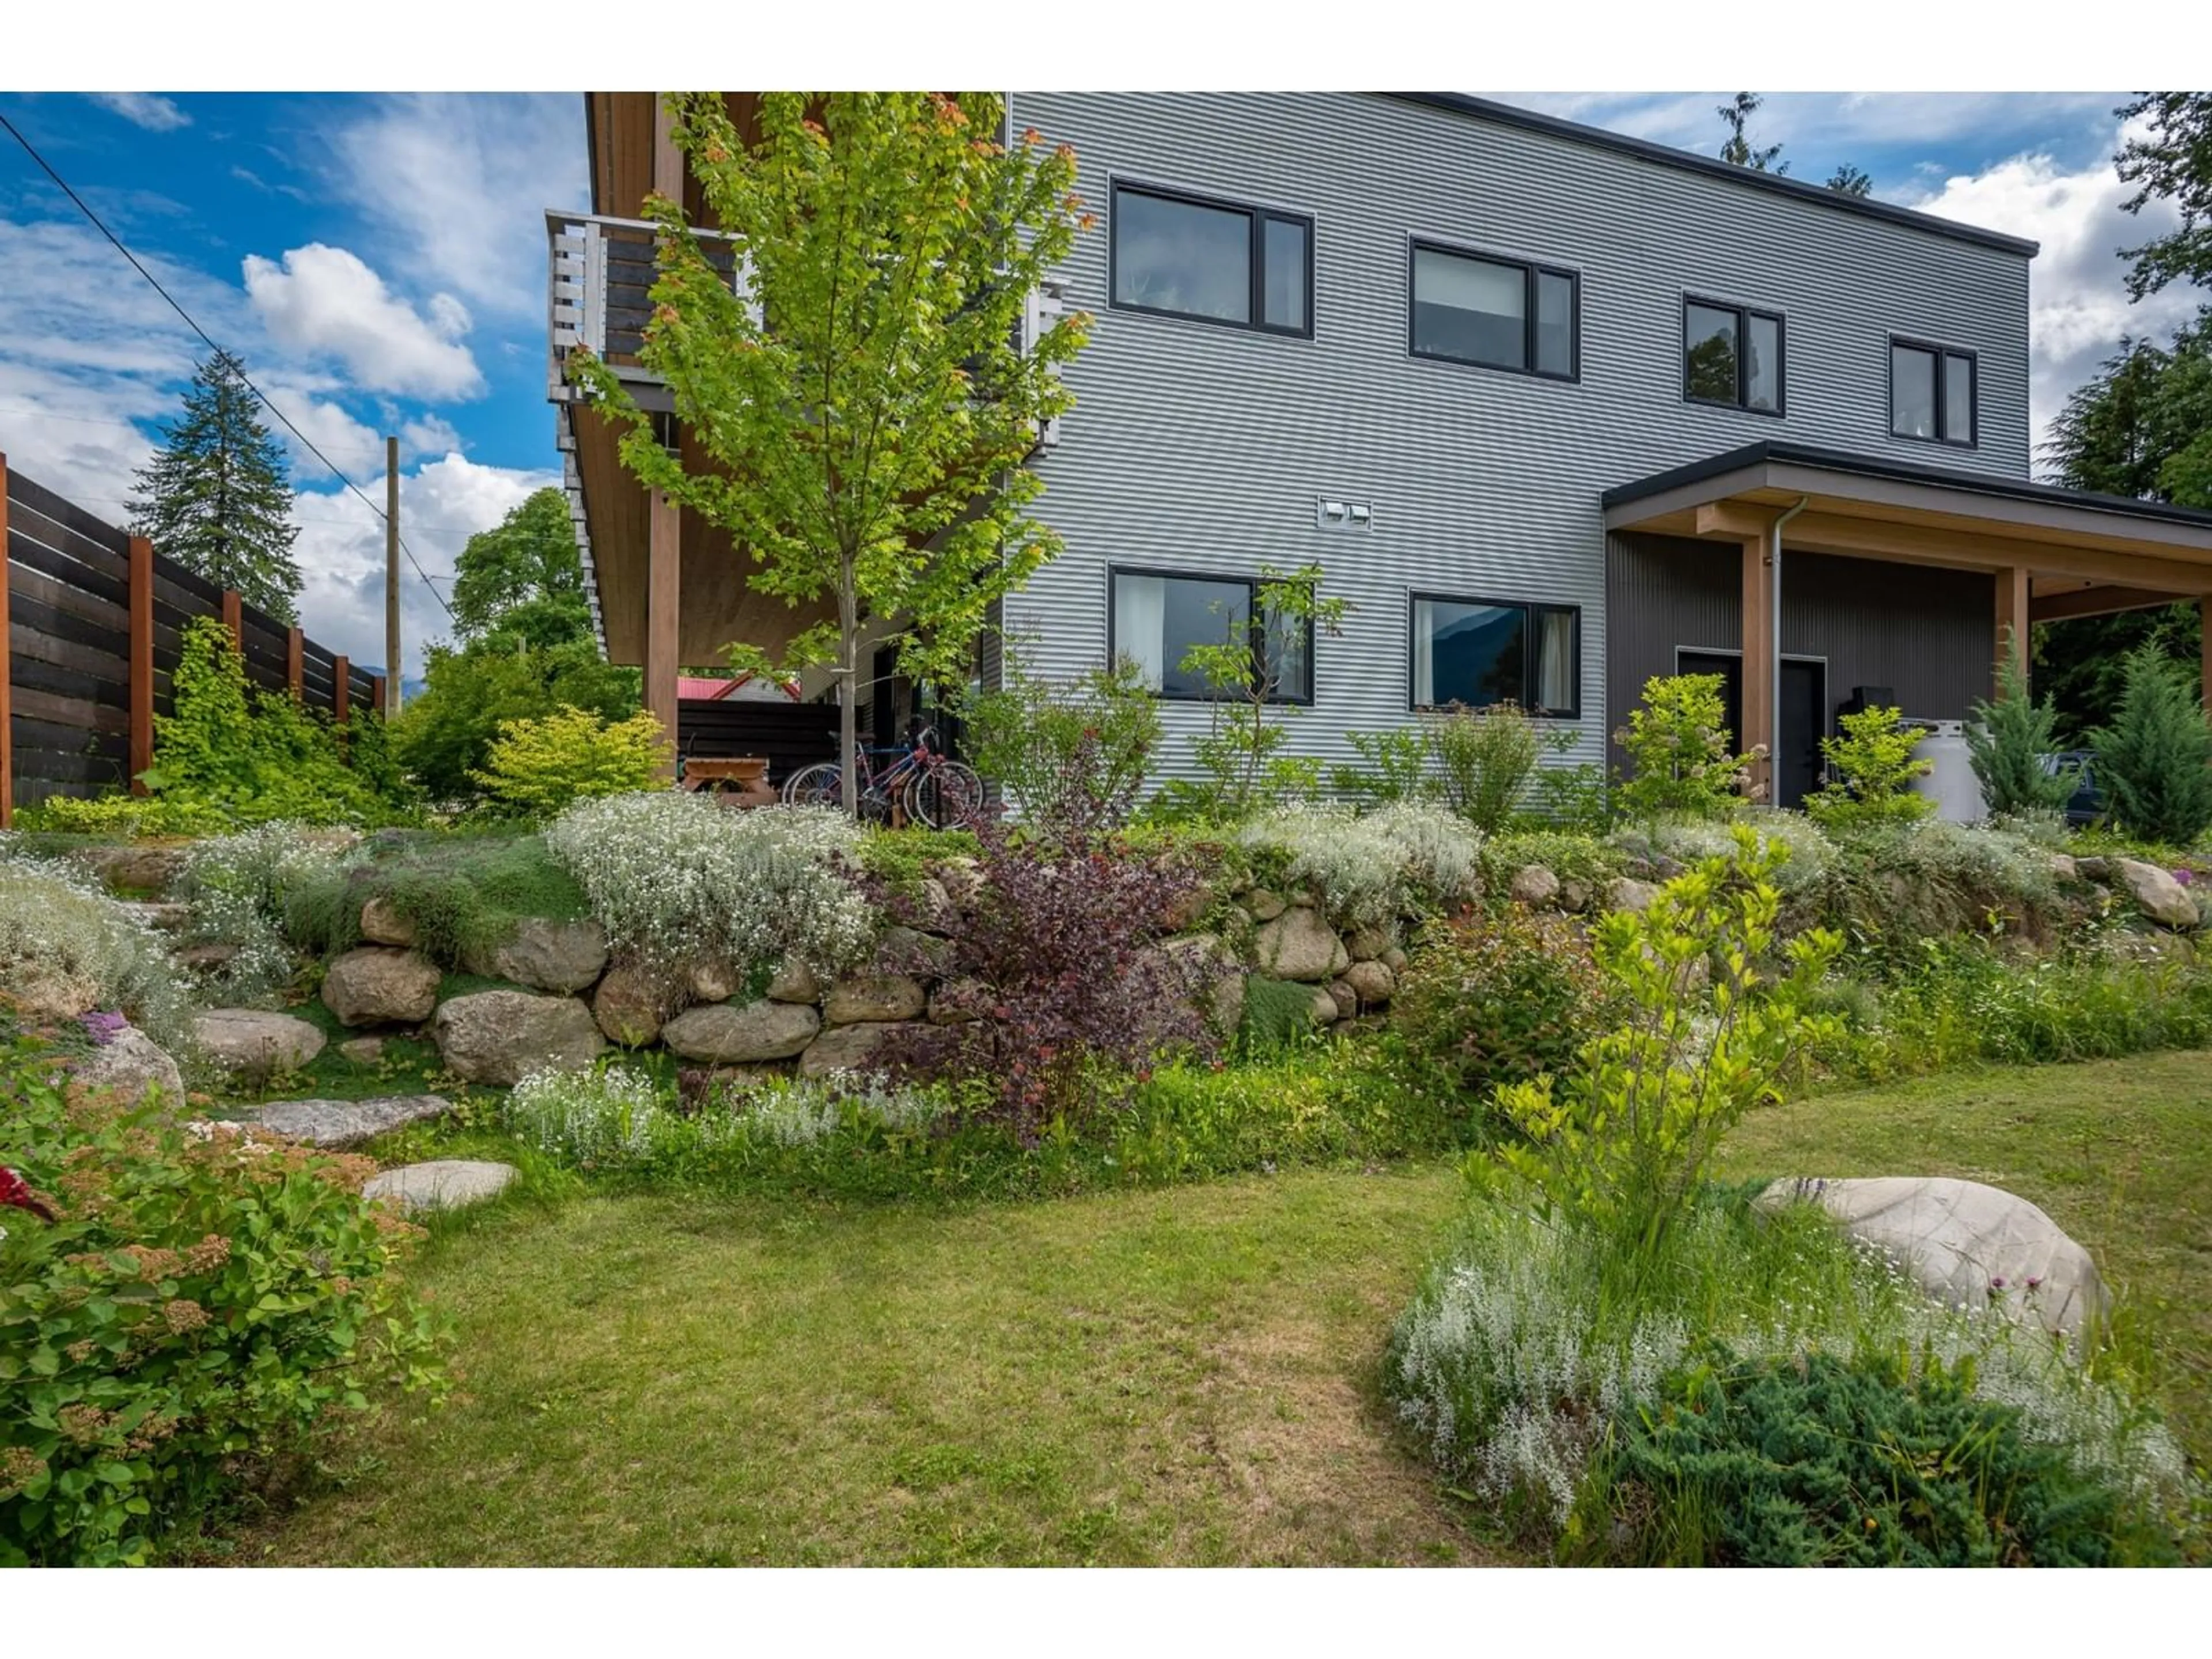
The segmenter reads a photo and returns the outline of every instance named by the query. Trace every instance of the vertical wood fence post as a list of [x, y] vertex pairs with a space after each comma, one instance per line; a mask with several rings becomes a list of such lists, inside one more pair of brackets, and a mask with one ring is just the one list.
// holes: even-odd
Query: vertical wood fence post
[[153, 764], [155, 682], [155, 641], [153, 606], [154, 555], [150, 539], [136, 536], [129, 538], [128, 592], [129, 643], [128, 678], [129, 736], [129, 769], [131, 793], [143, 796], [148, 790], [138, 776]]
[[0, 830], [12, 825], [15, 784], [12, 748], [12, 670], [9, 643], [9, 580], [7, 553], [8, 524], [7, 465], [4, 453], [0, 453]]
[[222, 595], [221, 611], [222, 623], [230, 632], [234, 646], [242, 658], [245, 651], [243, 634], [242, 600], [240, 593], [236, 589], [224, 589]]
[[374, 711], [389, 714], [389, 705], [386, 700], [387, 676], [380, 674], [371, 676], [371, 692], [368, 707]]
[[304, 634], [301, 627], [294, 625], [288, 629], [286, 674], [289, 691], [295, 702], [304, 701]]
[[348, 723], [350, 665], [349, 658], [341, 653], [335, 658], [333, 717], [336, 724], [343, 726]]

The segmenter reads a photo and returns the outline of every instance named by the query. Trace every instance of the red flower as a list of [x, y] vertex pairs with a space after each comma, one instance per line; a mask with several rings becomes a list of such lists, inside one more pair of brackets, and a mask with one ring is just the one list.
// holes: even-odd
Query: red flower
[[27, 1184], [15, 1170], [0, 1165], [0, 1205], [24, 1209], [50, 1223], [56, 1219], [52, 1212], [38, 1199]]

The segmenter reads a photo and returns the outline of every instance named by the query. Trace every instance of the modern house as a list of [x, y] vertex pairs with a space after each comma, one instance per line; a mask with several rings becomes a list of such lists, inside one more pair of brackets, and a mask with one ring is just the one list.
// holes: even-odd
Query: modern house
[[[1579, 737], [1572, 758], [1599, 762], [1647, 677], [1693, 670], [1726, 674], [1742, 744], [1771, 747], [1775, 798], [1794, 804], [1816, 780], [1819, 739], [1863, 688], [1925, 720], [1959, 720], [1988, 689], [2003, 630], [2024, 643], [2031, 622], [2212, 597], [2212, 515], [2032, 483], [2028, 400], [2030, 242], [1455, 94], [1013, 94], [1010, 124], [1073, 144], [1100, 228], [1079, 241], [1054, 302], [1095, 313], [1091, 343], [1066, 373], [1078, 401], [1034, 459], [1066, 550], [1004, 605], [1003, 629], [1044, 672], [1070, 674], [1116, 651], [1135, 656], [1165, 700], [1171, 735], [1205, 728], [1181, 656], [1251, 598], [1261, 569], [1318, 563], [1348, 620], [1281, 663], [1297, 750], [1349, 762], [1352, 734], [1401, 726], [1423, 706], [1515, 699]], [[651, 272], [644, 196], [686, 184], [654, 94], [588, 94], [592, 213], [552, 214], [554, 393], [610, 656], [645, 665], [649, 702], [672, 718], [678, 664], [712, 661], [733, 638], [775, 647], [812, 619], [748, 591], [745, 565], [719, 533], [650, 500], [618, 471], [609, 428], [560, 384], [560, 357], [576, 341], [634, 364]], [[727, 94], [742, 130], [750, 96]]]

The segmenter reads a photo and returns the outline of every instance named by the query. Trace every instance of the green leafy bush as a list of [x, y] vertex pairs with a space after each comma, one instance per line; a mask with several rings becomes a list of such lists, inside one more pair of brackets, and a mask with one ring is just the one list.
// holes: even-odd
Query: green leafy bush
[[589, 635], [587, 610], [582, 636], [545, 641], [512, 638], [505, 627], [471, 641], [459, 651], [433, 644], [428, 653], [425, 689], [406, 704], [390, 732], [394, 757], [430, 799], [440, 803], [472, 803], [482, 794], [474, 775], [483, 770], [503, 722], [536, 716], [552, 708], [571, 707], [590, 710], [611, 723], [625, 720], [639, 710], [639, 670], [606, 663]]
[[2063, 808], [2075, 792], [2079, 780], [2078, 768], [2046, 766], [2046, 759], [2058, 749], [2056, 700], [2047, 696], [2039, 703], [2031, 696], [2027, 672], [2008, 627], [2000, 651], [1998, 696], [1994, 702], [1976, 702], [1966, 734], [1971, 764], [1982, 790], [1985, 809], [1993, 819]]
[[374, 1165], [224, 1127], [198, 1135], [159, 1109], [119, 1109], [100, 1099], [65, 1099], [46, 1052], [20, 1042], [0, 1050], [0, 1088], [10, 1107], [0, 1126], [0, 1158], [42, 1194], [56, 1220], [0, 1207], [0, 1564], [109, 1565], [152, 1559], [166, 1537], [235, 1488], [253, 1468], [303, 1449], [337, 1416], [368, 1410], [374, 1389], [437, 1387], [441, 1328], [409, 1295], [398, 1271], [415, 1229], [362, 1200], [358, 1188]]
[[1551, 870], [1563, 883], [1577, 882], [1600, 900], [1611, 880], [1626, 872], [1630, 856], [1621, 848], [1593, 834], [1561, 830], [1539, 829], [1521, 830], [1486, 839], [1480, 852], [1484, 886], [1494, 901], [1504, 898], [1516, 872], [1534, 863]]
[[1865, 827], [1838, 841], [1821, 888], [1805, 901], [1877, 958], [1909, 963], [1922, 939], [2004, 932], [2055, 941], [2093, 915], [2086, 898], [2068, 896], [2055, 870], [2051, 850], [2029, 836], [1994, 827], [1974, 829], [1928, 817], [1917, 822]]
[[1627, 726], [1613, 734], [1628, 757], [1630, 770], [1616, 791], [1620, 806], [1628, 818], [1648, 822], [1669, 814], [1708, 819], [1725, 817], [1735, 811], [1757, 752], [1736, 755], [1726, 722], [1722, 675], [1656, 676], [1646, 682], [1641, 707], [1631, 711]]
[[1424, 732], [1400, 726], [1378, 732], [1352, 732], [1347, 736], [1363, 764], [1335, 768], [1332, 778], [1334, 788], [1357, 805], [1372, 806], [1425, 799], [1433, 792], [1428, 775], [1429, 746]]
[[1011, 641], [1004, 648], [1001, 690], [974, 696], [966, 711], [966, 740], [970, 757], [983, 775], [1000, 785], [1016, 805], [1025, 826], [1050, 839], [1087, 841], [1127, 818], [1149, 774], [1162, 735], [1158, 706], [1136, 661], [1126, 655], [1061, 684], [1030, 674]]
[[230, 820], [219, 810], [179, 798], [116, 793], [94, 797], [52, 795], [16, 814], [16, 823], [26, 831], [82, 835], [103, 837], [163, 837], [217, 834], [229, 827]]
[[451, 971], [463, 971], [513, 936], [519, 921], [530, 917], [563, 921], [580, 919], [590, 913], [584, 890], [549, 851], [544, 836], [501, 829], [471, 832], [387, 830], [370, 837], [346, 860], [284, 884], [283, 931], [295, 947], [316, 955], [335, 954], [358, 943], [361, 911], [371, 898], [415, 928], [416, 949]]
[[2112, 723], [2090, 732], [2097, 781], [2106, 793], [2110, 817], [2130, 833], [2177, 848], [2189, 848], [2212, 826], [2212, 733], [2185, 670], [2151, 646], [2134, 651], [2127, 659], [2124, 689]]
[[1490, 1093], [1499, 1085], [1564, 1073], [1609, 1018], [1607, 989], [1583, 934], [1562, 918], [1513, 906], [1490, 915], [1430, 925], [1419, 936], [1393, 998], [1389, 1028], [1419, 1086], [1477, 1119], [1486, 1118]]
[[611, 724], [593, 711], [563, 706], [539, 718], [502, 721], [483, 770], [472, 775], [499, 811], [532, 822], [544, 822], [579, 802], [647, 789], [671, 763], [671, 746], [658, 719], [647, 710]]
[[1546, 825], [1564, 832], [1601, 836], [1610, 825], [1613, 817], [1603, 769], [1593, 762], [1565, 766], [1540, 766], [1530, 782], [1528, 809], [1522, 821]]
[[1821, 750], [1830, 767], [1830, 781], [1807, 799], [1806, 810], [1814, 821], [1831, 830], [1917, 820], [1934, 814], [1935, 799], [1913, 789], [1912, 780], [1932, 772], [1933, 762], [1912, 757], [1922, 733], [1904, 725], [1901, 711], [1895, 708], [1869, 708], [1841, 716], [1839, 735], [1821, 738]]
[[186, 1035], [187, 1000], [164, 940], [103, 892], [78, 866], [17, 852], [0, 837], [0, 1001], [35, 1018], [86, 1006], [125, 1012], [157, 1042], [175, 1045]]
[[[1427, 746], [1435, 764], [1440, 797], [1449, 808], [1487, 836], [1502, 832], [1515, 816], [1546, 747], [1557, 747], [1530, 715], [1514, 702], [1504, 702], [1478, 708], [1457, 703], [1420, 715]], [[1559, 734], [1571, 745], [1572, 734]]]

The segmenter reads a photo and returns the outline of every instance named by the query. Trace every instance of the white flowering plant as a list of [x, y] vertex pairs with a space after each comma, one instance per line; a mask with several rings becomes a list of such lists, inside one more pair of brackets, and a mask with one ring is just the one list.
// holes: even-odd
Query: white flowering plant
[[501, 1107], [501, 1124], [518, 1139], [548, 1156], [587, 1169], [605, 1169], [639, 1163], [648, 1158], [670, 1117], [653, 1080], [641, 1070], [617, 1066], [605, 1068], [541, 1069], [523, 1076], [511, 1090]]
[[293, 977], [295, 963], [289, 939], [289, 908], [310, 888], [337, 880], [349, 856], [295, 823], [276, 822], [196, 842], [187, 854], [176, 886], [179, 896], [190, 908], [187, 936], [192, 942], [231, 946], [234, 952], [217, 970], [210, 988], [228, 1004], [242, 1005], [267, 1001]]
[[1479, 888], [1481, 834], [1440, 805], [1400, 801], [1362, 816], [1341, 806], [1316, 805], [1282, 809], [1251, 819], [1237, 831], [1237, 842], [1261, 867], [1279, 866], [1281, 880], [1312, 887], [1331, 921], [1342, 927], [1393, 927], [1402, 915], [1449, 910], [1474, 895]]
[[88, 873], [73, 864], [27, 853], [9, 837], [0, 835], [0, 988], [27, 1010], [66, 1003], [125, 1012], [157, 1042], [172, 1046], [185, 1037], [189, 1000], [163, 939], [137, 916], [106, 894]]

